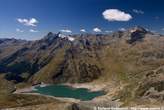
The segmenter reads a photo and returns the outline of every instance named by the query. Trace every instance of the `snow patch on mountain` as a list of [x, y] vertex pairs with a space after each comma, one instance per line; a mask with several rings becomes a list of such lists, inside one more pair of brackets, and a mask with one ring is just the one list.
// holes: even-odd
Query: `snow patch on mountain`
[[74, 41], [76, 39], [74, 38], [73, 37], [62, 34], [59, 34], [59, 37], [62, 38], [66, 38], [70, 41]]

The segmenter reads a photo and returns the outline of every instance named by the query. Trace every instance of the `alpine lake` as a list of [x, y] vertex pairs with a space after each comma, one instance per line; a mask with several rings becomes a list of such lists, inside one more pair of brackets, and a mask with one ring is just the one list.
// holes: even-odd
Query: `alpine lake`
[[69, 86], [63, 85], [50, 85], [46, 86], [38, 86], [34, 88], [36, 89], [31, 92], [38, 93], [44, 95], [55, 96], [53, 97], [67, 98], [71, 98], [78, 99], [82, 101], [88, 101], [93, 99], [99, 96], [105, 95], [105, 92], [103, 91], [91, 91], [85, 88], [74, 88]]

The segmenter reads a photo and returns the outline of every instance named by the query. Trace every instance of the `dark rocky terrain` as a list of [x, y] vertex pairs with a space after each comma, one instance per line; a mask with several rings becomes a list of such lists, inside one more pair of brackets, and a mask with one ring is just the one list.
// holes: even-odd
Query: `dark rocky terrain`
[[[164, 36], [150, 32], [145, 29], [141, 27], [135, 27], [124, 31], [120, 31], [110, 34], [111, 35], [99, 34], [95, 35], [91, 34], [85, 34], [77, 35], [65, 36], [60, 33], [55, 34], [50, 32], [42, 39], [35, 41], [28, 41], [13, 39], [0, 39], [0, 72], [4, 79], [17, 85], [22, 83], [27, 84], [37, 84], [41, 82], [50, 83], [80, 83], [96, 81], [96, 84], [103, 84], [101, 83], [109, 84], [114, 87], [118, 87], [122, 89], [120, 89], [112, 95], [112, 100], [119, 100], [125, 103], [122, 105], [138, 105], [154, 103], [154, 104], [158, 105], [164, 102]], [[108, 92], [109, 88], [106, 88]], [[72, 38], [73, 40], [68, 39]]]

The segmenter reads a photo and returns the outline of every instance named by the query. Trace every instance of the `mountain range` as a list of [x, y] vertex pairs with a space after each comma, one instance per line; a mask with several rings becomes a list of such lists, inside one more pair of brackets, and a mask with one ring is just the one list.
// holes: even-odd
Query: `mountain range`
[[[30, 41], [15, 39], [0, 39], [0, 74], [3, 78], [10, 82], [12, 82], [16, 85], [22, 84], [29, 84], [33, 85], [38, 84], [42, 82], [47, 83], [51, 83], [55, 84], [62, 83], [83, 83], [96, 82], [96, 84], [106, 84], [111, 86], [115, 88], [121, 88], [112, 95], [112, 100], [119, 100], [124, 103], [124, 105], [134, 104], [153, 103], [158, 104], [164, 101], [164, 36], [156, 33], [151, 32], [139, 26], [125, 30], [127, 31], [119, 31], [109, 34], [89, 34], [65, 35], [59, 32], [57, 34], [50, 32], [40, 40]], [[109, 93], [110, 88], [105, 87], [108, 93]]]

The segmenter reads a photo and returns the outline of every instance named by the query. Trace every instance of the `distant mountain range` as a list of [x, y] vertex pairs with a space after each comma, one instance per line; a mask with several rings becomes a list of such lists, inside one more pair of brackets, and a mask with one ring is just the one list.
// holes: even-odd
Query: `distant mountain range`
[[128, 103], [129, 101], [134, 100], [137, 102], [140, 98], [148, 100], [154, 100], [158, 103], [159, 101], [164, 100], [164, 36], [162, 35], [151, 32], [143, 28], [138, 26], [129, 29], [125, 31], [120, 31], [109, 34], [93, 34], [67, 35], [60, 33], [55, 34], [50, 32], [43, 38], [39, 40], [33, 41], [29, 41], [13, 39], [0, 39], [0, 73], [4, 75], [4, 78], [17, 84], [22, 82], [26, 83], [37, 84], [42, 82], [49, 83], [80, 83], [96, 81], [99, 83], [104, 83], [113, 82], [116, 84], [112, 86], [119, 86], [123, 88], [119, 92], [115, 94], [115, 100], [118, 99]]

